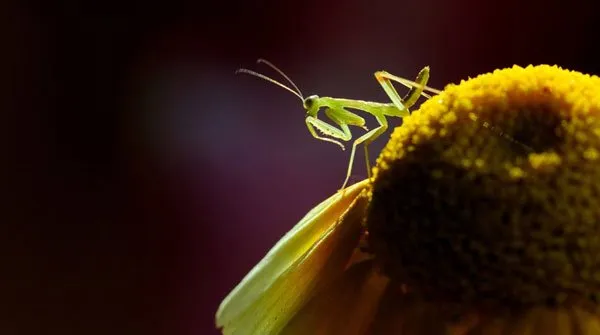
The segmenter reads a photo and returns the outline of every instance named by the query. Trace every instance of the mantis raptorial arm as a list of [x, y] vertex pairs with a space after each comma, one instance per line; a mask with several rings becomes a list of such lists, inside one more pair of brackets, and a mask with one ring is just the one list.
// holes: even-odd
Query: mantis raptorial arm
[[323, 121], [311, 116], [306, 116], [305, 122], [310, 133], [317, 139], [324, 141], [330, 142], [339, 145], [344, 151], [345, 149], [344, 145], [340, 142], [336, 140], [326, 137], [322, 137], [315, 131], [315, 127], [324, 134], [332, 137], [341, 139], [347, 142], [351, 137], [351, 132], [346, 124], [340, 124], [341, 130]]

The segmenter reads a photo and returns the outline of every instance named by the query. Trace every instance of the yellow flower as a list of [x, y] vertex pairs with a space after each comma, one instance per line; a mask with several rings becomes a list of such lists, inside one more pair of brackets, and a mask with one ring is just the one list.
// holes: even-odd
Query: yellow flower
[[428, 100], [395, 130], [377, 162], [372, 183], [365, 181], [353, 186], [343, 195], [334, 196], [318, 206], [284, 238], [223, 303], [217, 316], [217, 323], [229, 334], [600, 334], [600, 153], [600, 78], [543, 65], [499, 70], [445, 88], [442, 93]]

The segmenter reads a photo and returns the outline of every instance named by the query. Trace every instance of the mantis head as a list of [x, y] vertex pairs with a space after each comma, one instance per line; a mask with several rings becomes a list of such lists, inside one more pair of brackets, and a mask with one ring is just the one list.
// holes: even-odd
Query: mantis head
[[320, 99], [318, 95], [311, 95], [303, 100], [303, 106], [306, 111], [308, 116], [309, 115], [315, 117], [316, 117], [318, 111], [320, 107], [319, 103], [318, 103]]

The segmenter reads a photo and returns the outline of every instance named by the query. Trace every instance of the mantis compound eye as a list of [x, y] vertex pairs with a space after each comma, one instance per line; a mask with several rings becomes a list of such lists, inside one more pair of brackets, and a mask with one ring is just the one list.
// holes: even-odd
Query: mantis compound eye
[[317, 99], [319, 99], [319, 97], [315, 95], [314, 95], [307, 97], [304, 101], [304, 108], [307, 110], [309, 110], [313, 108]]

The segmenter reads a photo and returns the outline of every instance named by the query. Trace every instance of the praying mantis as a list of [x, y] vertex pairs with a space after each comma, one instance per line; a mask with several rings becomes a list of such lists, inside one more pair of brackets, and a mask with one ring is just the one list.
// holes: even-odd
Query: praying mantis
[[[344, 146], [340, 141], [348, 142], [353, 138], [349, 126], [356, 126], [368, 131], [353, 141], [346, 177], [339, 191], [344, 190], [350, 178], [357, 146], [363, 143], [368, 178], [371, 179], [371, 167], [369, 159], [368, 145], [385, 132], [388, 127], [387, 117], [404, 117], [410, 114], [409, 110], [417, 101], [421, 95], [427, 98], [432, 98], [424, 90], [438, 95], [441, 91], [426, 86], [429, 78], [429, 66], [424, 67], [418, 74], [414, 82], [391, 74], [385, 71], [376, 71], [374, 76], [390, 99], [392, 103], [386, 103], [331, 97], [320, 97], [316, 95], [312, 95], [305, 98], [298, 87], [284, 72], [268, 61], [263, 59], [258, 59], [256, 63], [263, 63], [279, 73], [294, 89], [260, 73], [242, 68], [237, 70], [236, 73], [245, 73], [268, 81], [285, 89], [300, 98], [306, 112], [305, 123], [311, 135], [316, 139], [336, 144], [345, 150]], [[370, 131], [366, 128], [364, 118], [347, 109], [359, 110], [371, 114], [378, 121], [378, 126]], [[391, 82], [396, 82], [408, 87], [410, 90], [402, 99]], [[323, 108], [325, 114], [337, 127], [318, 118], [318, 113]]]

